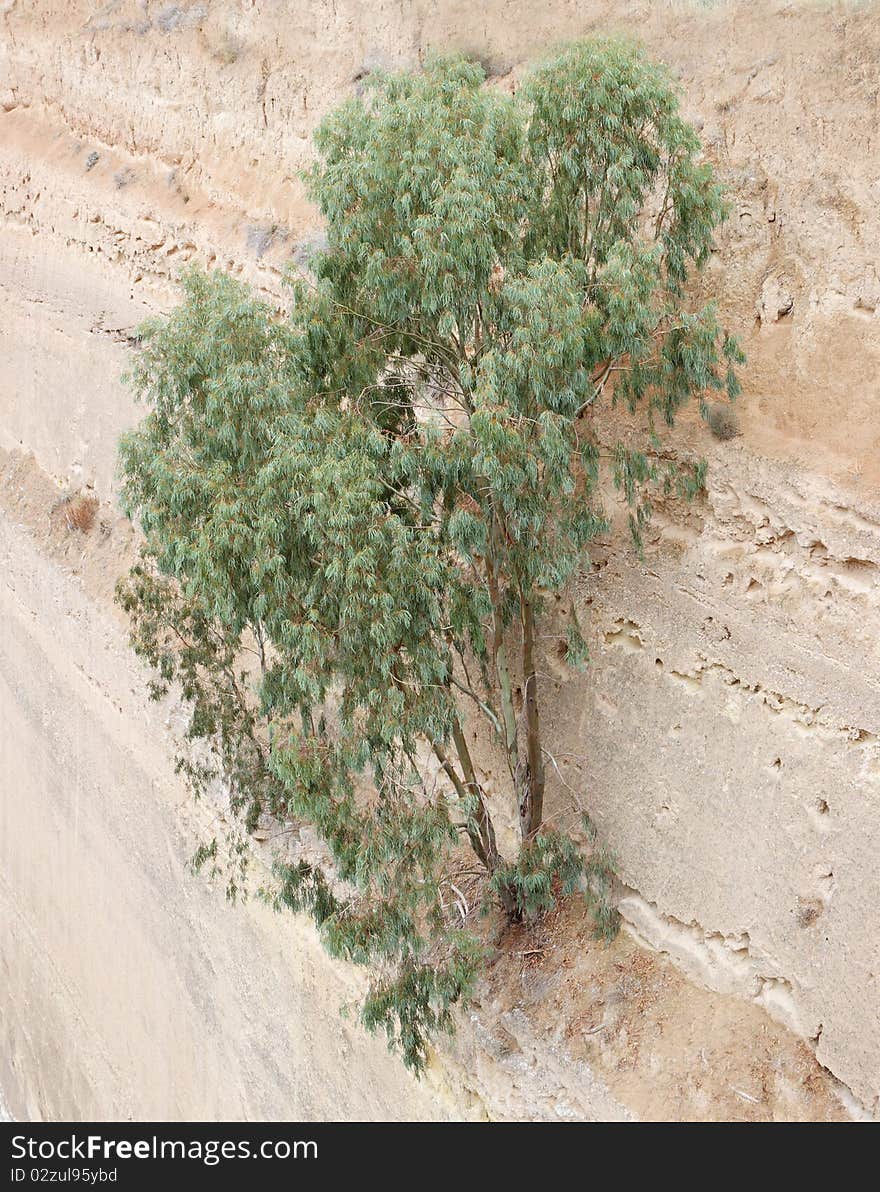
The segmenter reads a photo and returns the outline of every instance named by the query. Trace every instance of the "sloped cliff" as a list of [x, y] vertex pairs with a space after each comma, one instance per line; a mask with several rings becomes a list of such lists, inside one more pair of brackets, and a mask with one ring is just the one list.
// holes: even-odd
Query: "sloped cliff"
[[[545, 45], [592, 31], [635, 33], [682, 78], [685, 108], [730, 187], [733, 212], [708, 271], [726, 320], [748, 349], [740, 438], [718, 444], [701, 423], [684, 429], [684, 444], [710, 459], [707, 493], [690, 511], [661, 510], [643, 563], [611, 543], [573, 594], [593, 635], [591, 672], [582, 680], [558, 675], [548, 657], [545, 697], [562, 778], [555, 795], [587, 806], [616, 851], [628, 892], [621, 907], [638, 935], [731, 1004], [774, 1015], [868, 1108], [880, 1098], [880, 681], [880, 459], [875, 411], [880, 400], [880, 9], [875, 4], [559, 2], [459, 4], [254, 0], [212, 2], [4, 0], [0, 15], [0, 447], [31, 452], [44, 475], [112, 502], [115, 441], [138, 414], [121, 380], [135, 324], [174, 300], [173, 275], [189, 259], [223, 266], [276, 296], [283, 269], [319, 230], [297, 179], [316, 120], [374, 65], [415, 64], [427, 49], [457, 47], [480, 55], [499, 86], [510, 86]], [[205, 1116], [363, 1116], [520, 1115], [561, 1087], [583, 1091], [574, 1116], [664, 1112], [614, 1081], [588, 1096], [588, 1067], [568, 1068], [526, 1037], [521, 1007], [500, 994], [482, 1010], [490, 1035], [502, 1018], [512, 1040], [479, 1049], [480, 1014], [431, 1088], [413, 1086], [376, 1045], [335, 1021], [333, 1002], [353, 988], [295, 925], [232, 914], [183, 875], [187, 813], [160, 743], [166, 728], [145, 718], [141, 680], [124, 651], [120, 626], [100, 610], [125, 555], [124, 528], [88, 542], [91, 595], [68, 581], [87, 553], [75, 535], [52, 538], [53, 490], [11, 462], [6, 506], [2, 789], [4, 1032], [0, 1045], [0, 1086], [18, 1090], [12, 1112]], [[158, 1023], [150, 1088], [135, 1088]]]

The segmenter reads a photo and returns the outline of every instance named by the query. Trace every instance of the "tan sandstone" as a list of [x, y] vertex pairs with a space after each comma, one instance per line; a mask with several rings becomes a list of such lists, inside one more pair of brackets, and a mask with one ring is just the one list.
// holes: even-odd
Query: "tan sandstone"
[[[707, 494], [692, 510], [662, 509], [641, 564], [620, 540], [596, 551], [596, 569], [570, 594], [591, 626], [592, 666], [584, 679], [563, 675], [547, 657], [544, 696], [559, 773], [550, 807], [586, 806], [615, 849], [626, 888], [621, 906], [638, 939], [709, 990], [684, 985], [707, 1047], [728, 1028], [743, 1041], [770, 1022], [778, 1068], [797, 1038], [869, 1110], [880, 1098], [880, 683], [880, 518], [877, 405], [880, 394], [880, 8], [875, 3], [613, 2], [484, 3], [218, 2], [4, 0], [0, 23], [0, 447], [33, 452], [40, 470], [63, 489], [88, 486], [112, 500], [115, 441], [138, 413], [121, 380], [136, 323], [174, 301], [174, 274], [189, 259], [224, 267], [279, 299], [282, 270], [319, 230], [298, 180], [316, 121], [374, 65], [412, 65], [433, 46], [478, 52], [496, 80], [509, 87], [547, 45], [585, 32], [634, 32], [681, 77], [685, 107], [730, 188], [733, 210], [706, 278], [748, 353], [739, 438], [718, 444], [700, 423], [685, 428], [682, 445], [709, 458]], [[669, 1091], [685, 1051], [655, 1060], [668, 1075], [666, 1102], [623, 1083], [613, 1048], [578, 1059], [570, 1035], [549, 1045], [536, 1025], [538, 996], [511, 1003], [509, 973], [425, 1085], [415, 1086], [381, 1049], [324, 1004], [352, 995], [358, 979], [328, 963], [307, 929], [257, 910], [234, 911], [185, 875], [189, 811], [169, 769], [168, 728], [144, 709], [142, 682], [105, 602], [123, 552], [107, 552], [94, 592], [80, 591], [41, 537], [39, 517], [5, 512], [1, 797], [3, 873], [0, 1081], [16, 1114], [235, 1116], [566, 1116], [732, 1116], [719, 1085], [674, 1107]], [[772, 1113], [801, 1115], [834, 1116], [834, 1100], [804, 1101], [790, 1072], [773, 1094], [734, 1086]], [[568, 1005], [595, 980], [586, 944], [558, 996]], [[674, 980], [649, 971], [632, 980], [671, 1000]], [[683, 1013], [666, 1017], [685, 1040]]]

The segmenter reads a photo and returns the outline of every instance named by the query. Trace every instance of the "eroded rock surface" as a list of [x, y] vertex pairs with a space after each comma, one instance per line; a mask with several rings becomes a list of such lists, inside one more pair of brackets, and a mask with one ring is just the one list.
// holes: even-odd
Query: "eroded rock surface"
[[[874, 3], [631, 2], [438, 4], [300, 0], [194, 2], [5, 0], [0, 18], [0, 446], [28, 451], [62, 487], [92, 485], [101, 500], [112, 499], [115, 441], [138, 413], [120, 379], [138, 321], [174, 301], [173, 276], [187, 260], [223, 266], [279, 300], [281, 272], [320, 232], [298, 179], [316, 120], [376, 66], [414, 65], [429, 48], [459, 48], [480, 54], [498, 85], [513, 86], [530, 61], [552, 42], [590, 32], [636, 32], [682, 79], [684, 105], [731, 190], [732, 214], [705, 279], [749, 354], [738, 437], [717, 443], [701, 423], [685, 428], [683, 446], [710, 459], [706, 498], [689, 510], [661, 510], [643, 563], [620, 544], [596, 551], [597, 568], [572, 594], [593, 633], [591, 670], [584, 679], [564, 676], [547, 656], [544, 695], [559, 771], [550, 810], [574, 801], [588, 808], [615, 849], [629, 892], [622, 905], [640, 937], [706, 985], [784, 1021], [864, 1106], [880, 1098], [880, 904], [876, 860], [880, 847], [880, 458], [876, 412], [880, 395], [880, 8]], [[233, 1059], [242, 1082], [227, 1095], [179, 1084], [167, 1069], [143, 1101], [125, 1100], [120, 1055], [137, 1071], [131, 1030], [98, 1027], [103, 995], [78, 949], [90, 902], [123, 882], [123, 859], [137, 868], [137, 902], [148, 910], [135, 942], [196, 914], [172, 909], [181, 888], [221, 930], [197, 889], [166, 884], [187, 853], [160, 813], [134, 833], [124, 791], [165, 780], [132, 733], [142, 693], [114, 715], [128, 742], [122, 755], [106, 746], [107, 723], [87, 711], [106, 636], [35, 553], [3, 631], [5, 701], [22, 732], [3, 752], [3, 838], [27, 930], [4, 926], [4, 955], [28, 959], [17, 982], [4, 981], [4, 1020], [32, 1042], [27, 1098], [11, 1111], [107, 1112], [109, 1102], [199, 1116], [293, 1112], [327, 1114], [326, 1102], [286, 1073], [276, 1098], [257, 1090], [274, 1079], [243, 1043]], [[246, 1004], [269, 993], [231, 980], [239, 962], [231, 956], [210, 996], [191, 988], [161, 1047], [188, 1055], [200, 1020], [217, 1072], [230, 1060], [226, 1040], [243, 1014], [252, 1048], [274, 1051]], [[359, 1076], [338, 1091], [349, 1112], [423, 1117], [449, 1112], [502, 1113], [479, 1093], [420, 1092], [345, 1033]], [[62, 800], [90, 800], [89, 779], [110, 757], [125, 772], [103, 776], [95, 789], [118, 792], [99, 817], [119, 817], [126, 857]], [[268, 959], [283, 951], [269, 928], [248, 919], [238, 945]], [[142, 1024], [149, 1014], [120, 969], [112, 978], [120, 1006]], [[604, 1088], [590, 1111], [659, 1112]], [[335, 1088], [337, 1055], [312, 1048], [308, 1064]], [[93, 1041], [65, 1065], [61, 1045], [79, 1027]], [[293, 979], [313, 989], [329, 978], [316, 959]], [[83, 691], [74, 706], [51, 676], [60, 666]], [[22, 1010], [46, 1002], [56, 1017], [27, 1023]], [[29, 657], [16, 617], [46, 647]], [[12, 519], [9, 559], [28, 555]], [[375, 1101], [357, 1099], [372, 1079], [386, 1091]], [[77, 729], [52, 746], [68, 711]], [[15, 857], [30, 857], [41, 877], [32, 881]], [[283, 1053], [293, 1063], [307, 1031]], [[156, 985], [154, 1012], [172, 991]], [[61, 778], [79, 772], [76, 796]], [[107, 589], [117, 557], [107, 553]]]

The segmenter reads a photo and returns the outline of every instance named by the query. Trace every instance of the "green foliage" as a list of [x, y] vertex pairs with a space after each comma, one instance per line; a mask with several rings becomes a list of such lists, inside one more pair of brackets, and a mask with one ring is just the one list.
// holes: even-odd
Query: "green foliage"
[[505, 889], [512, 892], [517, 914], [524, 919], [531, 919], [557, 908], [560, 898], [567, 898], [580, 889], [593, 918], [597, 937], [609, 941], [616, 936], [619, 926], [619, 915], [613, 903], [614, 861], [608, 850], [598, 842], [596, 829], [585, 813], [583, 823], [588, 846], [587, 852], [567, 834], [558, 830], [545, 828], [524, 842], [515, 861], [498, 867], [487, 886], [496, 894]]
[[620, 916], [613, 902], [613, 886], [615, 871], [614, 858], [605, 845], [599, 843], [597, 830], [586, 812], [582, 821], [589, 848], [589, 854], [583, 866], [583, 885], [585, 900], [594, 920], [596, 936], [607, 941], [615, 937], [619, 929]]
[[[373, 968], [377, 972], [360, 1012], [362, 1021], [369, 1031], [384, 1030], [390, 1045], [400, 1051], [407, 1066], [418, 1073], [426, 1066], [430, 1038], [438, 1032], [449, 1032], [453, 1029], [452, 1007], [470, 996], [479, 968], [483, 950], [470, 932], [446, 926], [441, 909], [434, 905], [433, 930], [428, 939], [401, 901], [389, 895], [371, 904], [352, 896], [337, 896], [321, 867], [301, 860], [294, 864], [277, 860], [273, 870], [276, 886], [262, 892], [272, 907], [310, 915], [321, 932], [325, 946], [331, 955]], [[386, 883], [386, 888], [401, 889], [401, 882]]]
[[415, 1072], [421, 1072], [426, 1065], [429, 1039], [438, 1032], [451, 1033], [454, 1028], [451, 1008], [460, 1001], [466, 1002], [472, 993], [481, 957], [481, 951], [475, 939], [468, 932], [460, 932], [447, 943], [447, 955], [444, 964], [404, 962], [390, 979], [377, 981], [370, 989], [362, 1010], [362, 1020], [369, 1031], [383, 1029], [391, 1047], [399, 1050], [406, 1065]]
[[515, 861], [498, 866], [488, 886], [497, 894], [506, 889], [512, 892], [517, 913], [522, 918], [532, 918], [556, 908], [558, 895], [567, 897], [574, 893], [584, 877], [586, 863], [583, 854], [571, 837], [559, 831], [545, 829], [525, 840]]
[[[223, 275], [187, 273], [182, 307], [145, 329], [131, 381], [150, 412], [121, 445], [122, 501], [146, 533], [145, 558], [120, 589], [137, 649], [156, 669], [156, 695], [178, 680], [193, 712], [190, 736], [203, 747], [181, 764], [197, 789], [223, 782], [236, 822], [249, 831], [268, 819], [282, 832], [302, 822], [315, 827], [331, 864], [279, 855], [272, 904], [312, 914], [330, 951], [376, 973], [362, 1016], [421, 1069], [431, 1033], [451, 1026], [451, 1007], [471, 989], [480, 955], [455, 883], [468, 844], [487, 873], [488, 887], [512, 919], [538, 915], [582, 887], [604, 935], [614, 933], [609, 859], [595, 843], [586, 860], [569, 836], [543, 826], [545, 776], [537, 643], [544, 611], [588, 560], [588, 545], [608, 524], [597, 493], [606, 473], [627, 501], [636, 542], [658, 494], [694, 495], [703, 484], [704, 464], [677, 462], [660, 437], [684, 404], [720, 390], [735, 398], [740, 349], [720, 328], [713, 305], [690, 309], [684, 282], [707, 258], [725, 203], [665, 73], [628, 46], [599, 42], [575, 45], [534, 73], [516, 97], [485, 86], [481, 67], [458, 58], [431, 61], [421, 73], [371, 76], [364, 97], [345, 103], [321, 125], [308, 187], [327, 224], [327, 248], [315, 253], [309, 278], [290, 279], [291, 311], [283, 318]], [[504, 857], [471, 753], [468, 712], [496, 738], [507, 762], [507, 816], [521, 826], [519, 854]], [[195, 859], [226, 870], [232, 893], [240, 887], [246, 849], [234, 831], [227, 863], [210, 841]], [[564, 654], [573, 666], [586, 661], [586, 639], [572, 614]]]

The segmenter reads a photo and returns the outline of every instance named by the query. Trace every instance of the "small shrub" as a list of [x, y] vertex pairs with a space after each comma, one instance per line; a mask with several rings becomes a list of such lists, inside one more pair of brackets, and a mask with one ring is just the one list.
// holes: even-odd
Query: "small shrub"
[[70, 498], [64, 502], [62, 507], [66, 526], [70, 530], [76, 530], [85, 533], [91, 530], [95, 523], [99, 506], [99, 500], [93, 495], [81, 494]]
[[735, 410], [728, 403], [715, 403], [709, 409], [706, 419], [710, 429], [715, 438], [721, 441], [728, 441], [741, 434], [739, 420]]
[[87, 155], [85, 167], [87, 172], [92, 169], [99, 159], [99, 155], [96, 151], [92, 151]]

